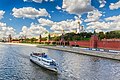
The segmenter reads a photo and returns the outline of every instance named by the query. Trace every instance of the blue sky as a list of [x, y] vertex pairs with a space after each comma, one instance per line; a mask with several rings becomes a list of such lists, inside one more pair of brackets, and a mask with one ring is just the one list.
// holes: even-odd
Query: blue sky
[[[120, 16], [120, 0], [70, 0], [72, 1], [68, 0], [1, 0], [0, 3], [0, 11], [4, 11], [0, 13], [0, 25], [1, 27], [7, 27], [5, 31], [4, 28], [2, 28], [0, 31], [2, 35], [6, 35], [7, 36], [9, 34], [18, 35], [22, 35], [24, 34], [33, 36], [35, 35], [42, 34], [47, 31], [50, 32], [60, 32], [61, 30], [65, 30], [66, 32], [70, 32], [76, 29], [77, 27], [77, 22], [76, 20], [80, 21], [86, 31], [93, 31], [93, 29], [97, 28], [98, 31], [103, 31], [120, 30], [120, 22], [119, 24]], [[2, 26], [2, 23], [7, 25], [3, 26]], [[8, 27], [11, 28], [11, 29], [8, 29]], [[41, 10], [41, 11], [39, 10], [40, 8]]]

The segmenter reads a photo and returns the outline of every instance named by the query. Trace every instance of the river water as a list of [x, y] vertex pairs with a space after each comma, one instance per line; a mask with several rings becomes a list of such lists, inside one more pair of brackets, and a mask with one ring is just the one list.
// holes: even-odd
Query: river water
[[[120, 61], [106, 59], [95, 57], [83, 55], [72, 53], [60, 51], [47, 49], [34, 47], [32, 46], [24, 46], [16, 45], [0, 44], [0, 80], [120, 80]], [[55, 73], [45, 69], [33, 63], [29, 60], [29, 56], [31, 52], [43, 52], [47, 53], [50, 57], [54, 58], [59, 64], [61, 72], [58, 74]]]

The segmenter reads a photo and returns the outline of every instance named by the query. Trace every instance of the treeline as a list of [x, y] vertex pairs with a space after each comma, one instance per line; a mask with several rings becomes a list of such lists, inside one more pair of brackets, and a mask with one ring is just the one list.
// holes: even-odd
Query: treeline
[[[104, 39], [104, 38], [108, 39], [112, 39], [115, 38], [120, 39], [120, 31], [112, 31], [108, 32], [104, 33], [105, 32], [94, 33], [88, 32], [90, 33], [86, 32], [83, 32], [78, 34], [72, 33], [67, 33], [63, 35], [59, 36], [51, 37], [49, 34], [49, 40], [56, 41], [60, 41], [62, 36], [62, 39], [63, 37], [65, 41], [75, 41], [86, 40], [90, 40], [91, 36], [93, 35], [97, 35], [99, 39]], [[29, 42], [33, 43], [39, 40], [35, 38], [27, 38], [25, 39], [18, 39], [21, 40], [23, 42]], [[41, 38], [41, 41], [47, 41], [48, 39], [48, 37], [43, 37], [45, 38]]]
[[97, 33], [97, 34], [100, 40], [101, 39], [105, 39], [103, 38], [110, 39], [114, 39], [112, 38], [120, 39], [120, 31], [111, 31], [109, 32], [105, 32], [107, 33], [101, 32]]
[[[64, 36], [65, 41], [75, 41], [86, 40], [90, 40], [91, 36], [93, 35], [97, 35], [99, 39], [105, 39], [103, 38], [110, 39], [114, 39], [112, 38], [120, 39], [120, 30], [116, 31], [112, 31], [104, 33], [105, 32], [94, 33], [88, 32], [90, 33], [86, 32], [83, 32], [78, 34], [72, 33], [66, 33]], [[61, 36], [60, 37], [61, 39]]]
[[[66, 42], [67, 41], [74, 41], [85, 40], [89, 40], [92, 34], [93, 36], [93, 33], [89, 32], [91, 33], [83, 32], [78, 34], [72, 33], [67, 33], [63, 36]], [[61, 35], [60, 37], [62, 37]]]
[[61, 38], [64, 38], [65, 41], [74, 41], [85, 40], [89, 40], [92, 34], [93, 36], [93, 33], [89, 32], [91, 33], [84, 32], [82, 33], [77, 34], [75, 33], [67, 33], [63, 35], [60, 36], [50, 37], [50, 40], [56, 41], [60, 41]]

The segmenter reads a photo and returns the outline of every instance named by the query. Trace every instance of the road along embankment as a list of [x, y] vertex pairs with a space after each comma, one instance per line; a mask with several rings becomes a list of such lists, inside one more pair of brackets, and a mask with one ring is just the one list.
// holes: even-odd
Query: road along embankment
[[44, 46], [38, 45], [37, 47], [41, 48], [45, 48], [50, 49], [63, 51], [67, 52], [76, 53], [84, 55], [88, 55], [98, 57], [111, 59], [118, 60], [120, 60], [120, 52], [119, 54], [120, 51], [115, 53], [113, 52], [114, 53], [110, 52], [98, 51], [94, 51], [86, 49], [80, 48], [68, 47], [64, 46], [66, 47], [58, 46]]
[[17, 45], [28, 46], [38, 46], [36, 44], [32, 44], [20, 43], [0, 43], [1, 44], [6, 44], [13, 45]]

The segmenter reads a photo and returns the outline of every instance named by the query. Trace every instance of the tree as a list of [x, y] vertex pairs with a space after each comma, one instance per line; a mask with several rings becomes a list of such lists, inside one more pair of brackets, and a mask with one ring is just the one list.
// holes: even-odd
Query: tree
[[33, 37], [32, 39], [31, 37], [31, 43], [38, 41], [37, 40], [37, 39]]
[[[88, 39], [92, 36], [90, 35], [93, 35], [93, 33], [81, 32], [83, 33], [74, 34], [76, 33], [66, 33], [64, 36], [65, 41], [73, 41], [78, 40], [76, 41], [85, 40], [90, 40]], [[61, 37], [61, 36], [60, 35], [60, 37]]]
[[48, 41], [51, 40], [51, 37], [49, 32], [47, 39]]
[[105, 37], [105, 36], [104, 32], [99, 32], [98, 35], [99, 39], [104, 39]]
[[55, 41], [59, 41], [60, 40], [60, 36], [54, 36], [56, 37], [51, 37], [51, 40]]
[[107, 39], [118, 38], [120, 38], [120, 31], [109, 31], [111, 32], [106, 32], [105, 34]]
[[30, 42], [30, 39], [28, 38], [26, 38], [26, 42]]

